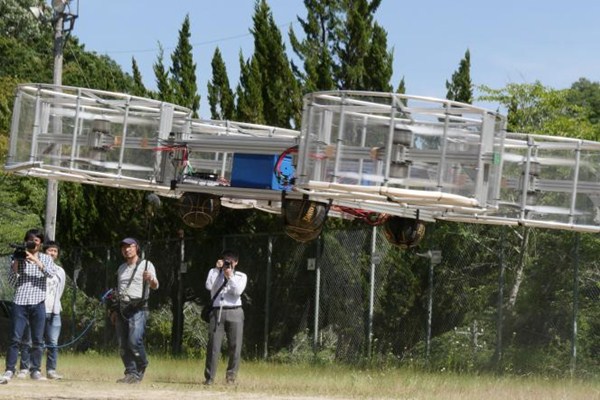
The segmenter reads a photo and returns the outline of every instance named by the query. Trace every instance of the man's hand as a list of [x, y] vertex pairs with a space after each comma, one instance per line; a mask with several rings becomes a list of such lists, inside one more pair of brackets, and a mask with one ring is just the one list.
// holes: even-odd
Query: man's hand
[[113, 326], [116, 324], [117, 316], [117, 312], [115, 311], [111, 311], [109, 317], [111, 322]]
[[37, 265], [40, 270], [42, 271], [44, 270], [44, 266], [42, 262], [38, 259], [37, 255], [26, 250], [26, 259], [31, 262]]
[[151, 288], [155, 289], [158, 285], [158, 281], [150, 271], [144, 271], [143, 274], [143, 280], [149, 282]]

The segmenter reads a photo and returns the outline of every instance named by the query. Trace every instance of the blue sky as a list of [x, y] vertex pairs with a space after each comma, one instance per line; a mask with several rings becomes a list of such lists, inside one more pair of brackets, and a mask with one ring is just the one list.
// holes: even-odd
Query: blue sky
[[[438, 97], [444, 97], [446, 93], [445, 83], [456, 69], [467, 48], [471, 51], [471, 76], [474, 84], [500, 88], [509, 83], [530, 83], [538, 80], [547, 86], [558, 89], [566, 88], [581, 77], [600, 82], [600, 2], [587, 0], [505, 0], [501, 1], [477, 0], [448, 1], [423, 0], [415, 1], [383, 0], [375, 17], [388, 33], [388, 46], [394, 50], [394, 87], [404, 75], [408, 94]], [[253, 39], [250, 32], [255, 0], [79, 0], [79, 14], [73, 34], [78, 37], [87, 50], [110, 56], [127, 72], [131, 72], [131, 57], [136, 58], [147, 87], [156, 88], [152, 66], [157, 58], [159, 41], [165, 49], [165, 63], [170, 66], [170, 56], [177, 42], [178, 32], [187, 13], [190, 17], [194, 60], [197, 65], [197, 77], [201, 100], [200, 117], [209, 119], [209, 110], [206, 101], [206, 85], [211, 76], [210, 61], [217, 45], [222, 52], [233, 87], [239, 78], [239, 54], [241, 50], [246, 58], [253, 52]], [[268, 0], [274, 18], [287, 42], [289, 24], [301, 36], [301, 29], [296, 17], [306, 15], [302, 0]], [[292, 51], [287, 44], [288, 55]]]

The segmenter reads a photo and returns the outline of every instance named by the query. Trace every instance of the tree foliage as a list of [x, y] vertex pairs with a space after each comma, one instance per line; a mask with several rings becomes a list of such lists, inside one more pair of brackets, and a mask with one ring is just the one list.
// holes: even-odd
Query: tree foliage
[[211, 63], [212, 69], [212, 79], [208, 84], [208, 101], [210, 106], [211, 118], [218, 120], [229, 120], [234, 118], [235, 106], [235, 100], [233, 92], [231, 89], [225, 63], [218, 47], [215, 50]]
[[469, 104], [473, 103], [473, 86], [470, 75], [471, 62], [470, 61], [470, 51], [467, 49], [465, 53], [464, 58], [460, 61], [458, 70], [453, 73], [451, 81], [446, 81], [447, 94], [446, 97], [447, 99]]
[[240, 51], [240, 77], [236, 92], [237, 103], [236, 106], [236, 118], [241, 121], [260, 124], [265, 124], [264, 107], [264, 101], [262, 95], [262, 78], [259, 69], [258, 62], [254, 57], [245, 63], [243, 55]]
[[556, 90], [543, 86], [539, 81], [532, 84], [510, 84], [501, 89], [492, 89], [486, 86], [479, 87], [483, 94], [480, 99], [486, 101], [493, 101], [500, 104], [508, 110], [508, 130], [514, 132], [521, 132], [573, 137], [592, 140], [596, 140], [597, 130], [589, 119], [589, 111], [583, 107], [569, 101], [569, 90]]
[[172, 86], [169, 78], [169, 74], [167, 69], [164, 64], [164, 50], [161, 44], [159, 42], [159, 51], [156, 62], [153, 65], [158, 92], [155, 96], [160, 100], [170, 102], [174, 102], [174, 95]]
[[192, 46], [190, 42], [191, 33], [190, 26], [189, 13], [185, 18], [179, 33], [178, 43], [171, 57], [172, 65], [170, 69], [174, 96], [174, 102], [179, 105], [189, 108], [193, 111], [193, 118], [198, 118], [198, 113], [200, 105], [200, 96], [198, 93], [196, 74], [196, 64], [193, 60]]
[[136, 60], [135, 57], [132, 57], [132, 66], [133, 82], [133, 86], [131, 94], [136, 95], [134, 96], [145, 97], [149, 95], [148, 91], [143, 83], [143, 79]]
[[303, 63], [303, 70], [292, 61], [292, 69], [301, 83], [304, 93], [333, 90], [336, 86], [333, 75], [333, 47], [336, 30], [340, 25], [339, 14], [341, 10], [341, 0], [328, 0], [324, 1], [314, 0], [304, 0], [304, 4], [308, 14], [305, 19], [297, 17], [305, 37], [301, 41], [291, 27], [289, 31], [290, 42], [294, 52]]
[[263, 103], [263, 110], [264, 120], [266, 124], [285, 128], [289, 128], [293, 125], [298, 126], [300, 119], [301, 107], [299, 86], [293, 75], [279, 28], [276, 25], [271, 11], [266, 0], [261, 0], [256, 2], [251, 32], [254, 38], [254, 53], [250, 64], [261, 77], [261, 95]]

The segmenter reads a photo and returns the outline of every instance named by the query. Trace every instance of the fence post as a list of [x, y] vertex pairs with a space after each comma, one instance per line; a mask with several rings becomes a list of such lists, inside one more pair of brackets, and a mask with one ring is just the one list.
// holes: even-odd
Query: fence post
[[502, 344], [503, 336], [502, 338], [503, 322], [503, 304], [504, 282], [505, 278], [504, 241], [504, 230], [502, 230], [502, 236], [500, 242], [499, 268], [498, 289], [497, 310], [496, 333], [496, 347], [494, 357], [494, 362], [497, 369], [501, 369], [502, 357]]
[[428, 289], [427, 323], [426, 330], [426, 360], [429, 361], [430, 354], [431, 340], [432, 313], [433, 301], [433, 295], [434, 267], [441, 263], [441, 257], [442, 255], [441, 250], [430, 250], [425, 253], [416, 253], [417, 256], [429, 259]]
[[179, 241], [179, 264], [175, 274], [177, 281], [177, 290], [175, 298], [175, 303], [173, 309], [173, 322], [171, 350], [173, 355], [181, 354], [182, 350], [182, 346], [184, 326], [184, 318], [183, 307], [184, 303], [183, 298], [183, 273], [187, 272], [187, 266], [185, 263], [185, 234], [183, 229], [179, 229], [177, 233]]
[[[105, 287], [107, 288], [116, 286], [116, 281], [109, 278], [112, 275], [108, 272], [111, 267], [110, 262], [111, 256], [111, 252], [110, 247], [106, 249], [105, 270]], [[107, 348], [111, 333], [111, 329], [104, 329], [104, 348]], [[111, 327], [111, 323], [107, 322], [106, 327]], [[109, 320], [108, 314], [105, 318], [106, 322]]]
[[267, 266], [266, 279], [265, 309], [264, 334], [264, 341], [263, 358], [266, 360], [268, 357], [268, 338], [269, 334], [270, 314], [270, 307], [271, 285], [272, 263], [273, 240], [271, 235], [269, 235], [268, 238]]
[[575, 235], [574, 258], [573, 287], [573, 301], [572, 324], [572, 332], [571, 355], [571, 376], [573, 377], [576, 371], [577, 342], [577, 336], [578, 332], [577, 319], [578, 312], [579, 280], [578, 274], [579, 268], [579, 257], [580, 235], [577, 231]]
[[77, 249], [75, 253], [75, 257], [73, 277], [73, 284], [72, 291], [73, 289], [72, 298], [72, 305], [71, 309], [72, 313], [72, 340], [76, 339], [75, 338], [76, 332], [76, 315], [77, 307], [76, 309], [77, 289], [77, 280], [82, 267], [81, 266], [81, 249]]
[[320, 294], [320, 245], [320, 241], [318, 237], [316, 245], [317, 247], [315, 262], [315, 275], [316, 279], [315, 286], [315, 300], [314, 323], [313, 351], [316, 355], [318, 348], [318, 341], [319, 329], [318, 324], [319, 320]]
[[370, 276], [370, 290], [369, 299], [368, 322], [367, 352], [367, 357], [371, 358], [372, 354], [373, 328], [374, 300], [375, 272], [376, 263], [380, 262], [379, 261], [376, 252], [377, 227], [373, 225], [372, 229], [371, 240], [371, 253]]

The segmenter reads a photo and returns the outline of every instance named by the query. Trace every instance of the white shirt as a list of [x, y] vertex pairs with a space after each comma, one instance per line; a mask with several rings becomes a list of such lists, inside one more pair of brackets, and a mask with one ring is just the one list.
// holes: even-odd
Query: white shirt
[[[234, 269], [234, 273], [213, 303], [214, 308], [222, 306], [227, 307], [240, 306], [242, 305], [241, 296], [247, 284], [247, 275]], [[221, 269], [216, 268], [212, 268], [208, 274], [205, 287], [211, 291], [211, 298], [213, 297], [222, 285], [224, 281], [224, 275]]]
[[45, 305], [47, 314], [60, 314], [62, 309], [61, 302], [62, 293], [63, 294], [66, 282], [66, 275], [64, 269], [56, 264], [57, 269], [56, 274], [52, 277], [48, 277], [46, 281], [46, 296]]

